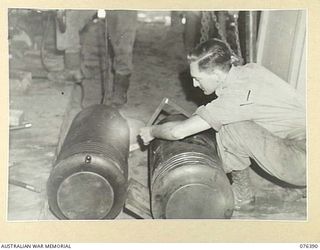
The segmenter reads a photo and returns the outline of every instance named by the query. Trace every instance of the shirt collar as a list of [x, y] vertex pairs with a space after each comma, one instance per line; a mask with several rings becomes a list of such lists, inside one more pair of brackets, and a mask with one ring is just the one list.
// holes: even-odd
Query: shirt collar
[[235, 80], [236, 75], [237, 67], [232, 65], [223, 84], [222, 85], [226, 84], [233, 80], [234, 78]]
[[224, 82], [218, 86], [218, 87], [215, 92], [216, 92], [216, 95], [220, 96], [221, 91], [229, 85], [229, 83], [233, 81], [233, 78], [234, 80], [236, 76], [235, 72], [237, 71], [236, 67], [232, 65], [228, 73]]

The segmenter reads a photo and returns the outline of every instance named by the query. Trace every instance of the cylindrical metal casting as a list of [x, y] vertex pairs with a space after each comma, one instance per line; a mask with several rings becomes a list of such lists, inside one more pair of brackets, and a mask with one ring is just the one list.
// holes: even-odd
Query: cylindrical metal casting
[[[178, 141], [169, 141], [157, 139], [151, 143], [149, 151], [151, 205], [152, 217], [160, 219], [209, 219], [211, 218], [220, 219], [231, 218], [234, 207], [234, 201], [233, 194], [230, 183], [222, 168], [222, 164], [218, 156], [216, 146], [215, 135], [213, 130], [209, 130]], [[181, 115], [173, 115], [160, 122], [186, 119]]]
[[82, 220], [87, 219], [93, 220], [102, 219], [113, 219], [120, 213], [125, 201], [127, 188], [128, 170], [129, 140], [129, 129], [126, 120], [121, 116], [117, 110], [109, 106], [100, 104], [92, 106], [84, 109], [75, 117], [67, 134], [47, 183], [47, 190], [49, 206], [53, 213], [60, 219]]

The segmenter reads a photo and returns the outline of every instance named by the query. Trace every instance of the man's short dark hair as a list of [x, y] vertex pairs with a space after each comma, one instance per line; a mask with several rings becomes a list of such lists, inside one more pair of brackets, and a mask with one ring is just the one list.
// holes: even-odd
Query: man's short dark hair
[[199, 71], [208, 71], [208, 72], [212, 71], [216, 68], [219, 68], [221, 70], [228, 71], [231, 66], [231, 53], [227, 45], [223, 41], [216, 39], [210, 39], [196, 46], [194, 50], [188, 55], [188, 59], [190, 63], [198, 61]]

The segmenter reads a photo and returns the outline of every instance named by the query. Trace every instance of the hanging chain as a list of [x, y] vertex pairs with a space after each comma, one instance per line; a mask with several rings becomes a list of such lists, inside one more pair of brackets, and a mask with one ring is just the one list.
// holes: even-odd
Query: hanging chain
[[215, 14], [215, 12], [211, 12], [212, 19], [217, 30], [221, 40], [225, 43], [229, 45], [227, 42], [226, 38], [223, 33], [221, 29], [220, 23], [218, 22], [217, 17]]
[[215, 26], [217, 30], [221, 40], [225, 43], [229, 50], [232, 55], [237, 56], [233, 50], [230, 45], [227, 41], [227, 40], [222, 31], [219, 23], [217, 19], [217, 17], [214, 12], [211, 12], [212, 19], [214, 22]]
[[200, 43], [202, 43], [208, 40], [209, 40], [210, 22], [211, 20], [210, 13], [206, 11], [202, 11], [201, 14], [202, 14], [201, 19], [201, 34]]
[[231, 47], [222, 31], [220, 24], [214, 11], [208, 12], [210, 11], [202, 11], [201, 24], [201, 34], [200, 43], [207, 41], [210, 37], [209, 36], [211, 21], [212, 20], [216, 28], [221, 41], [225, 43], [232, 56], [234, 56], [238, 64], [242, 65], [243, 64], [243, 60], [241, 50], [239, 34], [238, 25], [238, 13], [233, 14], [234, 20], [234, 27], [236, 39], [237, 53], [235, 53]]
[[240, 62], [238, 63], [243, 64], [243, 59], [241, 49], [239, 34], [238, 25], [238, 19], [239, 15], [237, 14], [233, 14], [234, 20], [235, 34], [236, 38], [237, 52], [238, 57], [240, 61]]

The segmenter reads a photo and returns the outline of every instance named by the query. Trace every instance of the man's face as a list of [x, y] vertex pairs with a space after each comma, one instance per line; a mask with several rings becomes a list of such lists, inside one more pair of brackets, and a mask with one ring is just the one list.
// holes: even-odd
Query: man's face
[[200, 72], [198, 66], [198, 62], [192, 62], [190, 65], [190, 73], [193, 79], [193, 85], [194, 87], [198, 87], [203, 91], [205, 95], [209, 95], [212, 94], [223, 81], [222, 76], [223, 72], [221, 70], [217, 69], [212, 72], [208, 73], [203, 71]]

